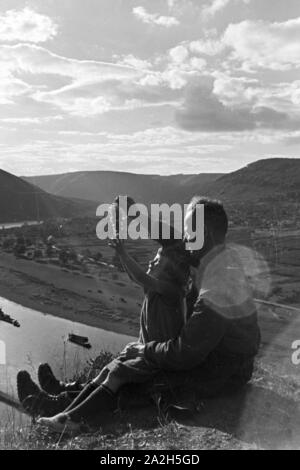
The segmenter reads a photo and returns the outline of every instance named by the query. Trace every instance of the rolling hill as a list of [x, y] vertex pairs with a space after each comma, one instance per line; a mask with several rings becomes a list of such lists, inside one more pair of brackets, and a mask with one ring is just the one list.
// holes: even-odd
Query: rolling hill
[[90, 171], [30, 177], [24, 178], [27, 182], [37, 185], [42, 189], [58, 196], [73, 197], [101, 202], [111, 202], [117, 194], [129, 194], [137, 201], [146, 203], [165, 202], [187, 202], [194, 194], [204, 194], [230, 202], [249, 201], [255, 202], [260, 201], [300, 201], [300, 159], [292, 158], [272, 158], [259, 160], [231, 173], [225, 174], [202, 174], [186, 175], [182, 174], [166, 176], [136, 174], [132, 173], [105, 171]]
[[253, 201], [251, 202], [261, 201], [288, 202], [286, 201], [300, 202], [300, 159], [292, 158], [273, 158], [271, 159], [260, 160], [246, 166], [239, 170], [222, 176], [212, 183], [206, 186], [206, 191], [208, 195], [220, 198], [221, 200], [233, 202], [240, 201]]
[[53, 217], [70, 217], [84, 213], [94, 212], [94, 204], [87, 201], [73, 200], [60, 197], [49, 194], [41, 189], [7, 172], [0, 170], [0, 223], [31, 220], [44, 220]]
[[147, 175], [121, 172], [105, 171], [86, 171], [80, 172], [30, 177], [24, 178], [26, 181], [36, 185], [48, 192], [57, 195], [67, 197], [74, 197], [82, 199], [94, 200], [100, 203], [106, 202], [110, 202], [119, 194], [129, 194], [137, 201], [145, 203], [165, 202], [170, 203], [188, 199], [190, 194], [189, 189], [191, 183], [199, 189], [203, 188], [218, 178], [221, 174], [177, 175], [164, 176], [156, 175]]

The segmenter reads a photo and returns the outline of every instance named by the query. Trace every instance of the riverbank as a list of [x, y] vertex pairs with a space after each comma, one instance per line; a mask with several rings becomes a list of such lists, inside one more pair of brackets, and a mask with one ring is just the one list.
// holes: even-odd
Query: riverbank
[[126, 274], [118, 272], [112, 268], [99, 266], [98, 272], [93, 274], [85, 274], [72, 271], [61, 267], [48, 264], [42, 264], [32, 261], [17, 259], [14, 255], [1, 252], [0, 257], [0, 296], [29, 308], [90, 326], [97, 327], [122, 334], [136, 336], [139, 328], [139, 316], [141, 305], [142, 291], [129, 281]]

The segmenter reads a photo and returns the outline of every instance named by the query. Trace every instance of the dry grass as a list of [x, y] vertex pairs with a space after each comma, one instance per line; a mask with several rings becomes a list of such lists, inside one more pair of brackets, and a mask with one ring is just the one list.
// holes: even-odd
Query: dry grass
[[[119, 410], [92, 432], [70, 438], [66, 435], [55, 435], [33, 424], [26, 424], [20, 427], [12, 416], [9, 425], [3, 426], [0, 432], [0, 449], [24, 449], [28, 450], [43, 449], [57, 450], [66, 449], [70, 450], [75, 449], [89, 450], [93, 449], [106, 450], [121, 449], [163, 450], [230, 449], [294, 449], [299, 448], [300, 437], [299, 384], [290, 379], [277, 377], [272, 368], [261, 363], [257, 368], [251, 383], [243, 393], [211, 400], [199, 400], [199, 411], [192, 416], [181, 412], [165, 415], [155, 404], [142, 408]], [[104, 352], [91, 367], [87, 366], [85, 373], [92, 376], [112, 357]]]

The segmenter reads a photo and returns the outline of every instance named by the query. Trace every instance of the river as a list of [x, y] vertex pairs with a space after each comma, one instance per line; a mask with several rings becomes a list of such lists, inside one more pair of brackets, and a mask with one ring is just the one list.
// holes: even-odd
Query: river
[[0, 224], [0, 230], [4, 230], [14, 228], [22, 227], [24, 226], [39, 225], [43, 223], [42, 221], [22, 221], [20, 222], [1, 223]]
[[[49, 362], [55, 373], [61, 379], [70, 378], [83, 367], [87, 364], [88, 360], [96, 357], [101, 350], [117, 353], [129, 342], [136, 338], [85, 325], [42, 313], [25, 307], [0, 297], [0, 307], [13, 318], [19, 321], [21, 327], [17, 328], [0, 321], [0, 349], [5, 348], [5, 365], [0, 353], [0, 390], [16, 396], [16, 375], [19, 369], [26, 369], [36, 381], [36, 371], [40, 362]], [[88, 337], [93, 348], [89, 350], [65, 341], [69, 333], [73, 333]], [[0, 404], [0, 418], [8, 413], [7, 407]]]

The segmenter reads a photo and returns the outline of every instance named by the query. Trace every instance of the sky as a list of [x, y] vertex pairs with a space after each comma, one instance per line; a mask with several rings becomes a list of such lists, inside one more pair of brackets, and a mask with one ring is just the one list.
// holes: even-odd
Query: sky
[[275, 157], [299, 157], [300, 125], [300, 0], [4, 0], [0, 0], [0, 168], [18, 175], [40, 175], [82, 170], [108, 170], [163, 174], [215, 172], [230, 172], [259, 159]]

